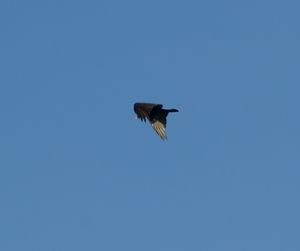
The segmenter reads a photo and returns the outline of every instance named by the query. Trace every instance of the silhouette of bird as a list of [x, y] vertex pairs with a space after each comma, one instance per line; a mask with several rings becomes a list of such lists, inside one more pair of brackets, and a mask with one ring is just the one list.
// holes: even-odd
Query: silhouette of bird
[[166, 120], [167, 116], [170, 112], [178, 112], [178, 110], [176, 109], [162, 109], [163, 105], [159, 104], [149, 103], [135, 103], [134, 106], [134, 110], [137, 115], [137, 118], [141, 119], [142, 121], [146, 122], [146, 118], [151, 124], [151, 125], [156, 132], [160, 137], [163, 140], [167, 139], [166, 129], [167, 119]]

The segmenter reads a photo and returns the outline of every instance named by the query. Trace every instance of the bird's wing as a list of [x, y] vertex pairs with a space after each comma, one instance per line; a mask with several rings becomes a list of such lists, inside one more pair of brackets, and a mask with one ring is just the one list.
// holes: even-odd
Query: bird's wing
[[150, 119], [149, 118], [149, 113], [152, 111], [153, 107], [157, 106], [159, 104], [147, 103], [135, 103], [134, 106], [134, 110], [137, 115], [137, 117], [143, 121], [146, 121], [146, 118]]
[[151, 124], [153, 128], [160, 137], [160, 138], [164, 140], [167, 139], [166, 128], [164, 124], [158, 120], [157, 120], [152, 123]]

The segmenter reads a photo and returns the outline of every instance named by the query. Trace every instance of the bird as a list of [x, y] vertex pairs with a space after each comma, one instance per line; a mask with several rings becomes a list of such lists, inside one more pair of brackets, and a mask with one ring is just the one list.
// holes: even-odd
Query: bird
[[152, 127], [160, 137], [163, 141], [167, 139], [166, 128], [167, 121], [167, 117], [170, 112], [178, 112], [178, 110], [176, 109], [163, 109], [163, 105], [162, 104], [150, 103], [135, 103], [134, 106], [134, 111], [137, 115], [137, 118], [142, 120], [141, 121], [147, 122], [146, 121], [147, 118]]

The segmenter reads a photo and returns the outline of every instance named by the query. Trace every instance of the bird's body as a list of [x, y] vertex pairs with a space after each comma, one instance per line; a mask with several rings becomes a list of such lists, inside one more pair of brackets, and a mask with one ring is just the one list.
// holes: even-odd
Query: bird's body
[[134, 106], [134, 110], [137, 115], [137, 118], [141, 119], [141, 120], [146, 122], [147, 118], [151, 124], [153, 128], [161, 138], [162, 140], [167, 139], [166, 131], [167, 117], [168, 113], [173, 112], [178, 112], [178, 110], [176, 109], [162, 109], [163, 105], [159, 104], [151, 103], [135, 103]]

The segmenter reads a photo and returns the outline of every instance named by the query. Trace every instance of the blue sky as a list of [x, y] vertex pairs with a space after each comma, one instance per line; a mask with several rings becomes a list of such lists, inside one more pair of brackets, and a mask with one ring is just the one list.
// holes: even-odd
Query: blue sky
[[[0, 130], [0, 199], [0, 249], [5, 251], [96, 250], [163, 251], [200, 250], [207, 251], [274, 250], [300, 250], [300, 161], [299, 72], [300, 58], [299, 2], [295, 1], [85, 1], [11, 1], [1, 0], [0, 5], [0, 111], [1, 117]], [[169, 108], [177, 108], [181, 112], [168, 116], [168, 141], [161, 141], [149, 125], [136, 120], [132, 104], [137, 101], [162, 103]]]

